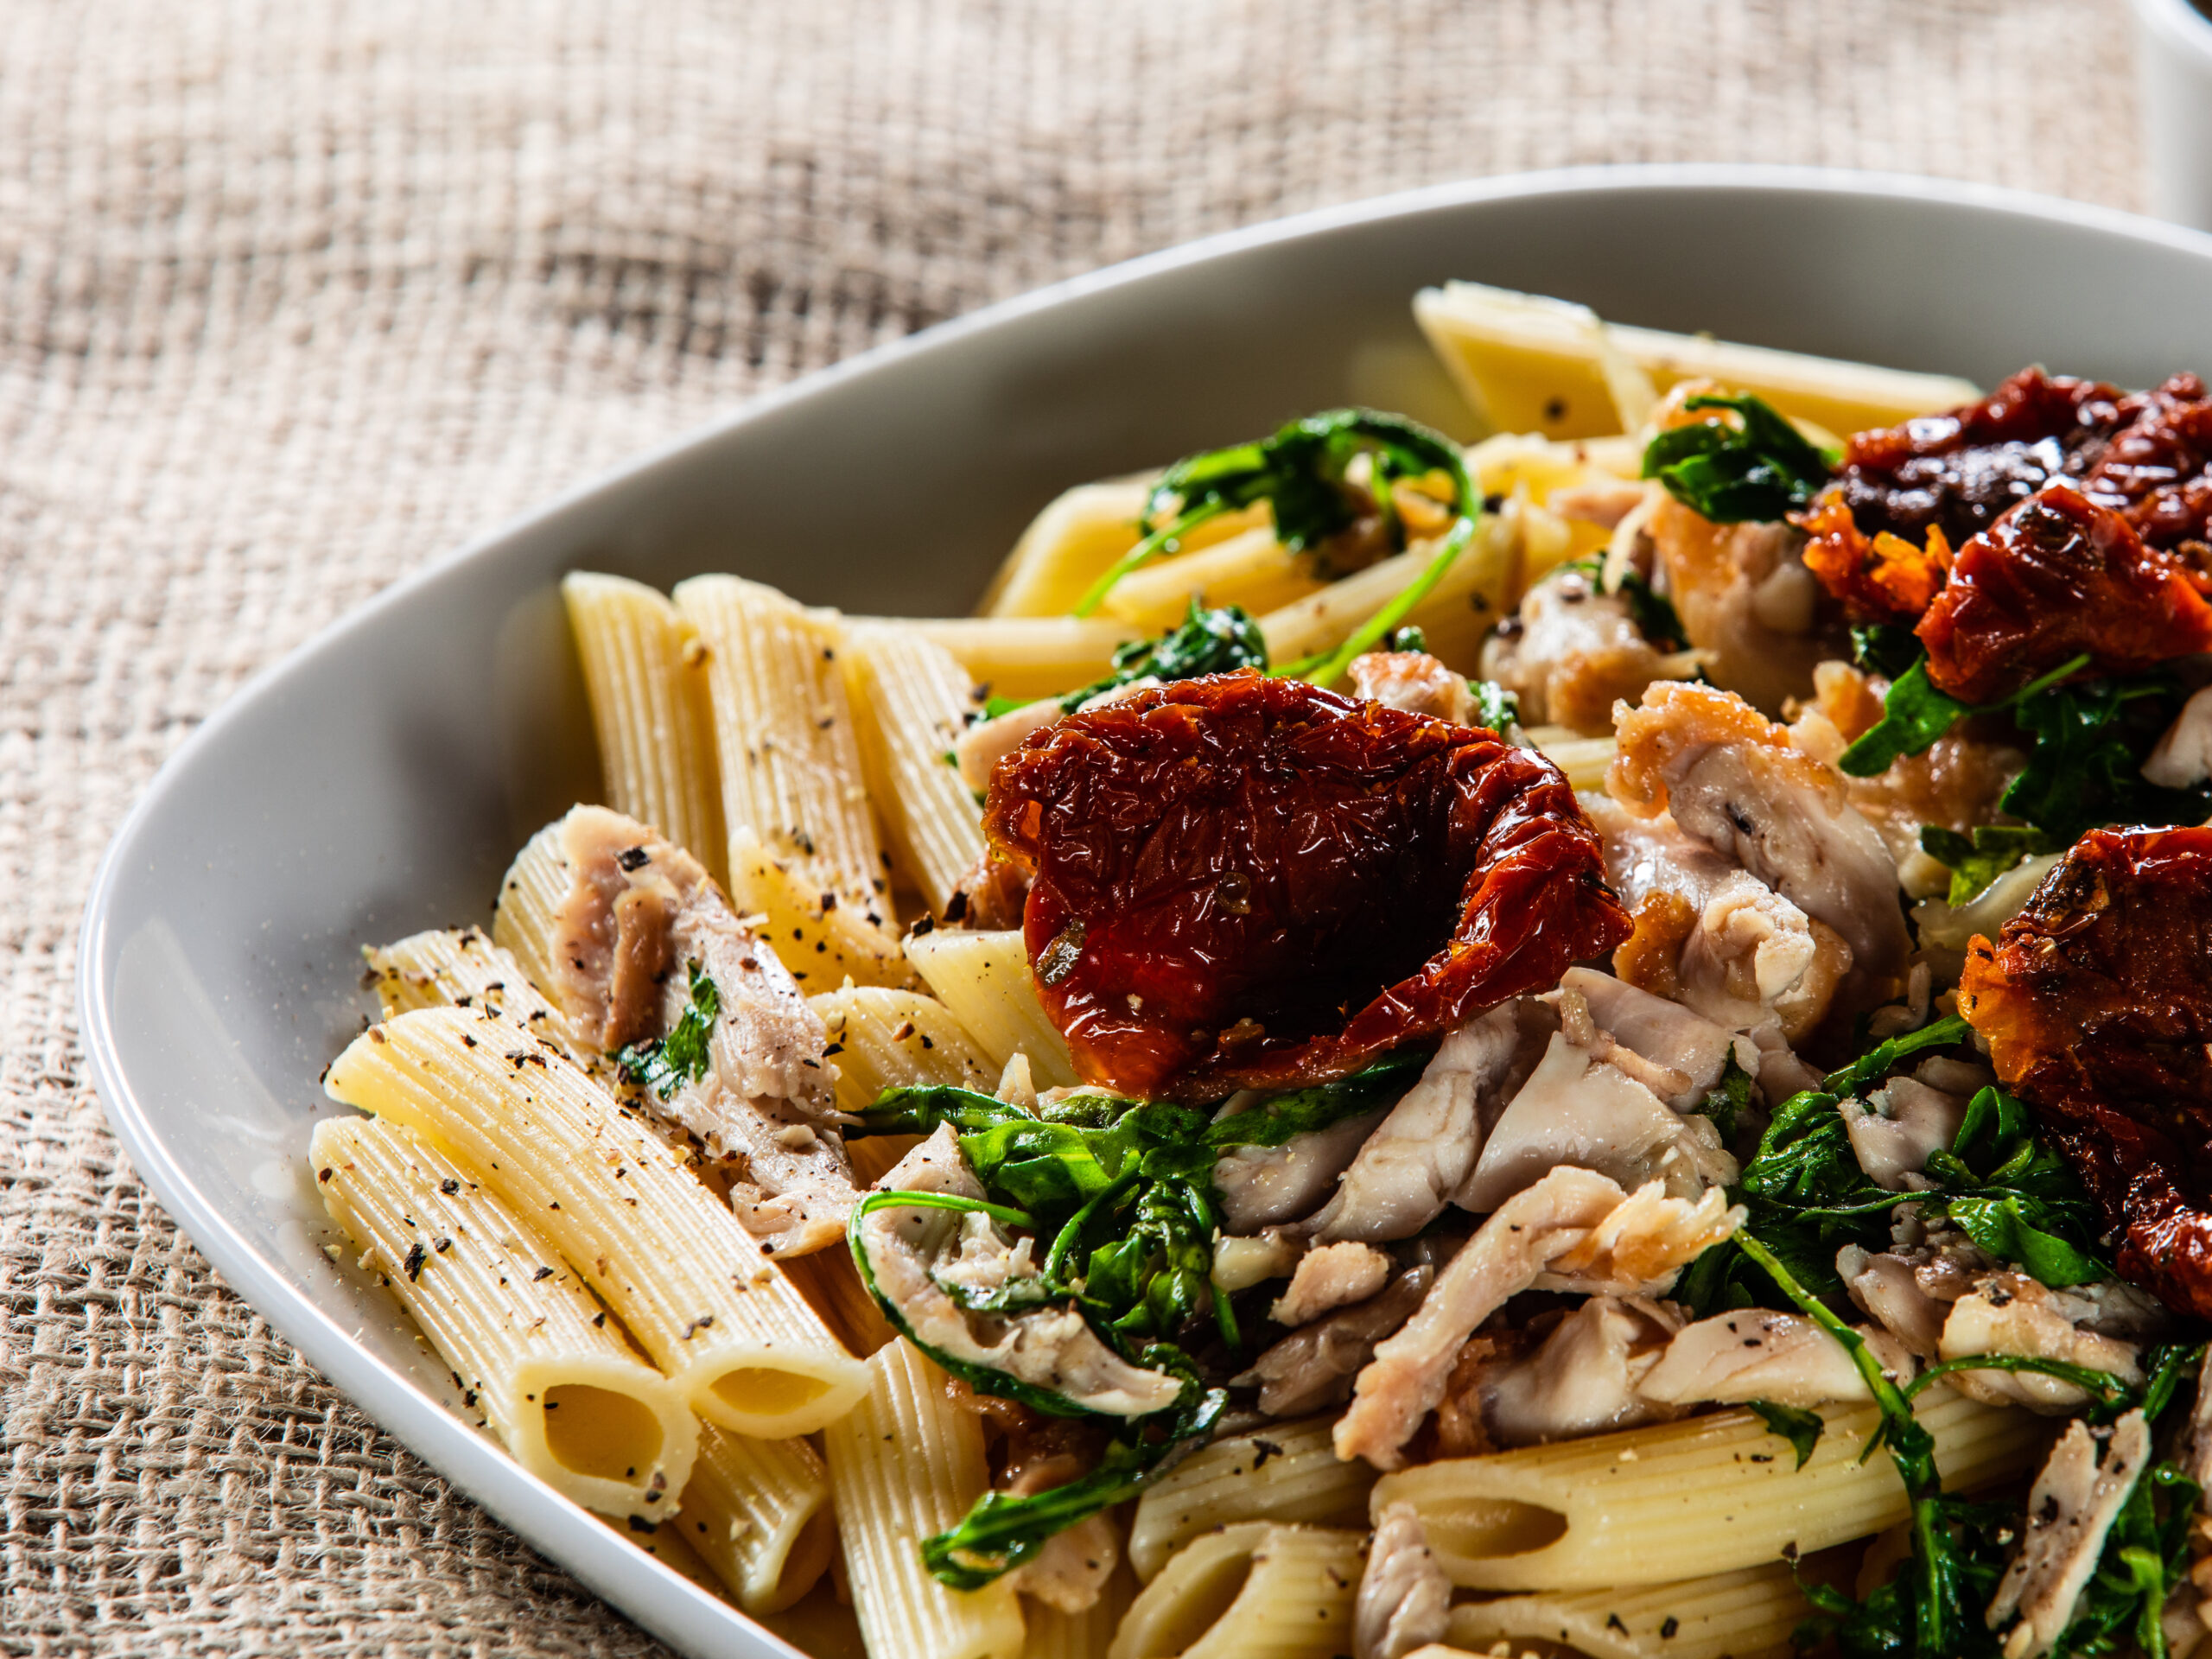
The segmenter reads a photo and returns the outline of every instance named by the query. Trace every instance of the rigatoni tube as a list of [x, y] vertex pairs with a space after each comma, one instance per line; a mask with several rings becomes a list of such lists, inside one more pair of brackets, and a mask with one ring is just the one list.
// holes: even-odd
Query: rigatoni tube
[[670, 1517], [693, 1467], [698, 1427], [679, 1389], [634, 1354], [554, 1248], [467, 1169], [395, 1122], [340, 1117], [316, 1125], [308, 1154], [326, 1207], [385, 1279], [519, 1464], [577, 1503], [600, 1512], [658, 1522]]
[[813, 1431], [843, 1413], [866, 1386], [861, 1370], [731, 1213], [689, 1173], [658, 1133], [567, 1060], [505, 1022], [459, 1008], [409, 1012], [361, 1035], [333, 1064], [325, 1085], [334, 1097], [405, 1125], [432, 1139], [533, 1224], [592, 1285], [701, 1416], [735, 1432], [772, 1440]]
[[701, 1430], [699, 1456], [683, 1495], [677, 1529], [747, 1611], [757, 1615], [782, 1611], [804, 1597], [822, 1577], [834, 1548], [836, 1528], [830, 1509], [827, 1472], [821, 1457], [805, 1440], [762, 1440], [735, 1435], [709, 1423]]

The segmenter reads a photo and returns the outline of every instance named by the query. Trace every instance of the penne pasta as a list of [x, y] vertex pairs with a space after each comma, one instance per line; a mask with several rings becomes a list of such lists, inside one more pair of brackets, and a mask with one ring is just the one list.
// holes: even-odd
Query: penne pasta
[[1285, 607], [1325, 587], [1312, 558], [1288, 551], [1278, 543], [1271, 527], [1261, 526], [1201, 550], [1157, 562], [1122, 577], [1106, 596], [1103, 608], [1154, 634], [1165, 632], [1181, 623], [1193, 598], [1208, 607], [1236, 605], [1256, 615]]
[[[880, 1305], [861, 1282], [848, 1249], [834, 1248], [801, 1256], [779, 1258], [780, 1269], [849, 1351], [866, 1357], [893, 1340], [896, 1333], [883, 1315]], [[883, 1137], [904, 1146], [912, 1144], [912, 1137]], [[880, 1143], [873, 1141], [855, 1141], [855, 1147], [867, 1148]]]
[[824, 1023], [837, 1072], [836, 1099], [840, 1109], [855, 1113], [874, 1103], [887, 1089], [910, 1086], [956, 1086], [991, 1092], [1004, 1061], [994, 1063], [944, 1004], [920, 993], [881, 988], [850, 987], [808, 999]]
[[823, 1577], [835, 1548], [836, 1527], [830, 1506], [827, 1471], [821, 1457], [804, 1439], [762, 1440], [734, 1434], [709, 1423], [700, 1430], [698, 1458], [683, 1492], [675, 1532], [700, 1556], [741, 1608], [755, 1615], [783, 1611], [805, 1596]]
[[708, 648], [668, 598], [644, 584], [616, 576], [576, 572], [563, 578], [562, 591], [584, 674], [600, 752], [606, 805], [660, 830], [665, 838], [693, 853], [719, 880], [727, 880], [726, 853], [709, 691]]
[[1333, 1659], [1351, 1650], [1351, 1617], [1367, 1543], [1363, 1532], [1250, 1522], [1203, 1535], [1178, 1553], [1136, 1598], [1118, 1628], [1108, 1659]]
[[563, 820], [556, 820], [538, 830], [522, 849], [503, 877], [494, 906], [493, 939], [519, 963], [530, 982], [550, 1001], [559, 981], [554, 959], [557, 918], [570, 886], [569, 864], [562, 842]]
[[[1751, 1411], [1733, 1408], [1669, 1424], [1478, 1457], [1436, 1462], [1384, 1476], [1372, 1492], [1373, 1512], [1395, 1501], [1411, 1501], [1420, 1511], [1437, 1562], [1454, 1583], [1485, 1591], [1578, 1590], [1671, 1582], [1772, 1562], [1789, 1548], [1805, 1554], [1878, 1531], [1906, 1518], [1908, 1505], [1896, 1471], [1883, 1459], [1860, 1457], [1878, 1414], [1869, 1406], [1822, 1408], [1827, 1428], [1803, 1468]], [[1938, 1385], [1922, 1396], [1916, 1413], [1936, 1438], [1938, 1465], [1947, 1490], [1970, 1489], [2030, 1468], [2049, 1440], [2044, 1424], [2027, 1412], [1977, 1403]]]
[[[1454, 667], [1468, 672], [1475, 667], [1482, 640], [1509, 606], [1516, 578], [1522, 514], [1510, 505], [1507, 510], [1482, 516], [1471, 544], [1405, 620], [1425, 630], [1431, 652]], [[1433, 546], [1421, 542], [1406, 551], [1378, 563], [1259, 619], [1271, 663], [1289, 664], [1333, 649], [1421, 574], [1432, 559]]]
[[860, 984], [904, 986], [913, 983], [912, 968], [905, 961], [898, 939], [864, 914], [836, 901], [835, 893], [815, 887], [789, 865], [775, 860], [748, 829], [731, 835], [732, 893], [752, 931], [768, 943], [803, 990], [820, 990], [851, 980]]
[[957, 1018], [995, 1068], [1002, 1068], [1015, 1053], [1026, 1054], [1037, 1087], [1073, 1086], [1078, 1080], [1065, 1040], [1047, 1017], [1036, 995], [1021, 932], [940, 929], [925, 935], [910, 936], [906, 944], [908, 957], [938, 998]]
[[709, 649], [709, 672], [725, 825], [731, 842], [728, 862], [731, 895], [741, 913], [773, 907], [753, 891], [759, 864], [740, 856], [739, 839], [748, 835], [769, 861], [821, 900], [819, 908], [849, 912], [887, 933], [895, 925], [885, 859], [862, 774], [858, 735], [838, 657], [844, 645], [844, 626], [834, 618], [805, 610], [775, 590], [732, 576], [696, 577], [678, 586], [672, 598]]
[[339, 1117], [316, 1125], [308, 1152], [325, 1205], [411, 1315], [517, 1461], [571, 1500], [601, 1513], [652, 1522], [664, 1518], [693, 1468], [698, 1428], [680, 1390], [633, 1353], [574, 1271], [562, 1266], [552, 1247], [467, 1169], [396, 1123]]
[[1112, 1573], [1092, 1606], [1080, 1613], [1065, 1613], [1041, 1601], [1025, 1598], [1024, 1612], [1028, 1635], [1022, 1659], [1108, 1659], [1114, 1637], [1137, 1592], [1136, 1580], [1125, 1561]]
[[1332, 1439], [1332, 1418], [1313, 1418], [1217, 1441], [1192, 1454], [1146, 1489], [1136, 1505], [1128, 1557], [1140, 1580], [1149, 1582], [1187, 1541], [1218, 1528], [1248, 1522], [1304, 1522], [1341, 1527], [1363, 1527], [1376, 1471], [1363, 1460], [1339, 1461]]
[[686, 1169], [658, 1135], [559, 1054], [534, 1045], [518, 1027], [459, 1008], [406, 1013], [361, 1035], [332, 1065], [325, 1086], [333, 1097], [401, 1123], [439, 1144], [478, 1181], [531, 1221], [611, 1307], [699, 1415], [733, 1431], [774, 1440], [815, 1430], [848, 1409], [865, 1385], [859, 1367], [737, 1221]]
[[917, 1542], [955, 1525], [989, 1484], [980, 1420], [953, 1402], [944, 1374], [908, 1344], [887, 1345], [866, 1363], [867, 1389], [857, 1405], [825, 1431], [824, 1440], [847, 1583], [870, 1653], [906, 1659], [1018, 1659], [1024, 1645], [1024, 1618], [1014, 1587], [1003, 1579], [973, 1592], [951, 1590], [929, 1575]]
[[950, 758], [975, 704], [965, 670], [943, 648], [906, 629], [880, 624], [856, 626], [849, 632], [843, 655], [848, 688], [860, 721], [861, 758], [868, 794], [880, 807], [895, 869], [922, 893], [931, 912], [942, 915], [963, 878], [984, 856], [980, 807]]
[[385, 1019], [416, 1008], [460, 1005], [493, 1012], [551, 1041], [588, 1069], [588, 1056], [573, 1042], [563, 1014], [534, 985], [518, 957], [476, 928], [427, 931], [381, 947], [365, 947], [364, 953]]
[[[995, 579], [978, 612], [997, 617], [1058, 617], [1071, 613], [1098, 576], [1141, 539], [1141, 524], [1155, 475], [1078, 486], [1058, 497], [1033, 519]], [[1265, 505], [1227, 514], [1192, 530], [1179, 541], [1185, 556], [1269, 522]]]
[[1541, 1643], [1545, 1651], [1590, 1659], [1641, 1659], [1657, 1652], [1674, 1659], [1780, 1659], [1795, 1652], [1791, 1635], [1811, 1612], [1789, 1564], [1777, 1563], [1669, 1585], [1515, 1596], [1461, 1604], [1451, 1611], [1447, 1638], [1456, 1647], [1483, 1654], [1497, 1643]]
[[1116, 617], [1035, 616], [897, 620], [899, 624], [947, 650], [970, 677], [979, 701], [991, 696], [1015, 699], [1032, 699], [1063, 694], [1101, 679], [1111, 671], [1115, 647], [1147, 636], [1143, 629]]

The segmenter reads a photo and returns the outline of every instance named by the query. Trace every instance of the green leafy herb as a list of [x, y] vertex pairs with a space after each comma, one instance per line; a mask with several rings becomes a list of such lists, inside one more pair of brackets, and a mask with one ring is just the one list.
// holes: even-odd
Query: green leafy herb
[[[1225, 1391], [1202, 1389], [1185, 1367], [1186, 1385], [1182, 1401], [1168, 1412], [1135, 1421], [1110, 1441], [1095, 1468], [1073, 1482], [1026, 1497], [995, 1491], [982, 1497], [957, 1526], [922, 1541], [920, 1553], [931, 1574], [954, 1589], [976, 1590], [1027, 1560], [1052, 1536], [1094, 1515], [1129, 1499], [1211, 1435], [1228, 1406]], [[1181, 1357], [1171, 1350], [1146, 1358], [1160, 1369], [1175, 1370]]]
[[1750, 1073], [1738, 1062], [1732, 1049], [1719, 1080], [1698, 1110], [1713, 1122], [1724, 1144], [1733, 1141], [1740, 1116], [1750, 1103], [1754, 1082]]
[[1732, 411], [1738, 418], [1732, 422], [1720, 416], [1657, 433], [1646, 448], [1642, 476], [1659, 479], [1669, 493], [1713, 522], [1773, 521], [1808, 504], [1827, 482], [1839, 457], [1815, 447], [1772, 407], [1754, 395], [1732, 397], [1706, 396], [1689, 398], [1686, 409]]
[[[1141, 524], [1144, 537], [1096, 582], [1075, 608], [1077, 616], [1091, 615], [1121, 579], [1165, 551], [1174, 550], [1191, 531], [1217, 517], [1265, 501], [1272, 505], [1277, 540], [1292, 552], [1313, 549], [1370, 512], [1382, 515], [1392, 540], [1402, 546], [1405, 535], [1392, 503], [1390, 484], [1443, 472], [1453, 483], [1452, 506], [1465, 518], [1479, 507], [1457, 447], [1442, 435], [1403, 417], [1363, 409], [1338, 409], [1292, 422], [1268, 438], [1194, 454], [1169, 467], [1151, 493]], [[1352, 462], [1363, 454], [1370, 458], [1368, 487], [1357, 488], [1347, 479]]]
[[1904, 674], [1921, 656], [1923, 649], [1910, 626], [1891, 623], [1870, 623], [1853, 626], [1851, 629], [1853, 660], [1858, 666], [1872, 673], [1893, 681]]
[[971, 721], [979, 718], [982, 720], [995, 719], [1024, 707], [1037, 700], [993, 696], [985, 699], [979, 716], [970, 716]]
[[1477, 724], [1502, 734], [1520, 720], [1517, 695], [1493, 681], [1471, 679], [1468, 683], [1474, 705], [1474, 720]]
[[1926, 658], [1923, 655], [1892, 682], [1885, 696], [1883, 718], [1847, 748], [1836, 764], [1847, 776], [1860, 777], [1878, 776], [1899, 759], [1923, 753], [1961, 720], [1981, 710], [1960, 702], [1936, 689], [1928, 677]]
[[1090, 698], [1147, 677], [1170, 682], [1249, 667], [1265, 670], [1269, 665], [1266, 644], [1258, 623], [1242, 608], [1232, 606], [1202, 611], [1194, 596], [1184, 623], [1156, 640], [1128, 642], [1115, 649], [1111, 674], [1059, 698], [1063, 712], [1071, 714]]
[[2066, 843], [2032, 826], [1977, 826], [1968, 836], [1936, 825], [1924, 825], [1919, 834], [1921, 849], [1952, 871], [1947, 900], [1954, 908], [1968, 903], [1998, 878], [2029, 857], [2063, 849]]
[[1802, 1469], [1813, 1454], [1826, 1428], [1825, 1421], [1817, 1412], [1763, 1400], [1748, 1401], [1748, 1408], [1775, 1435], [1790, 1443], [1796, 1453], [1795, 1467]]
[[719, 1011], [719, 989], [697, 960], [689, 962], [689, 1000], [683, 1013], [665, 1038], [624, 1046], [614, 1058], [624, 1077], [635, 1085], [650, 1089], [664, 1100], [671, 1099], [684, 1084], [703, 1078], [710, 1065], [709, 1036]]

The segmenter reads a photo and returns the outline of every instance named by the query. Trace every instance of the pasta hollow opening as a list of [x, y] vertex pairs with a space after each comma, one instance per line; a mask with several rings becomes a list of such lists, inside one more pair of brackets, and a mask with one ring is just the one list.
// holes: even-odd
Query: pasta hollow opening
[[546, 1447], [560, 1465], [579, 1475], [616, 1481], [633, 1480], [655, 1466], [661, 1455], [664, 1436], [661, 1420], [648, 1405], [632, 1395], [585, 1383], [562, 1383], [547, 1389], [543, 1405]]
[[1161, 1653], [1181, 1653], [1194, 1647], [1229, 1614], [1252, 1576], [1255, 1563], [1251, 1554], [1241, 1550], [1222, 1555], [1193, 1583], [1187, 1585], [1172, 1615], [1154, 1633], [1150, 1647]]
[[1568, 1516], [1542, 1505], [1512, 1499], [1471, 1497], [1425, 1507], [1423, 1516], [1433, 1546], [1462, 1559], [1491, 1559], [1529, 1554], [1556, 1543], [1568, 1531]]
[[713, 1384], [713, 1392], [732, 1409], [753, 1414], [779, 1414], [797, 1411], [817, 1401], [830, 1386], [824, 1380], [782, 1370], [739, 1366], [720, 1375]]

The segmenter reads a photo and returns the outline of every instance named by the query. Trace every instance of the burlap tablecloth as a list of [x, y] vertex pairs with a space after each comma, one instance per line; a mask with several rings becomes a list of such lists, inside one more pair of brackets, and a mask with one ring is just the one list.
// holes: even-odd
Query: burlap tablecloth
[[2126, 207], [2139, 198], [2123, 9], [2117, 0], [1043, 0], [626, 5], [614, 1], [8, 0], [0, 5], [0, 1652], [642, 1652], [655, 1646], [357, 1414], [216, 1279], [122, 1161], [86, 1078], [73, 1007], [74, 932], [96, 857], [133, 798], [184, 735], [249, 675], [400, 574], [490, 523], [766, 387], [984, 302], [1208, 231], [1377, 192], [1475, 174], [1608, 160], [1761, 159], [1914, 170], [2030, 187]]

